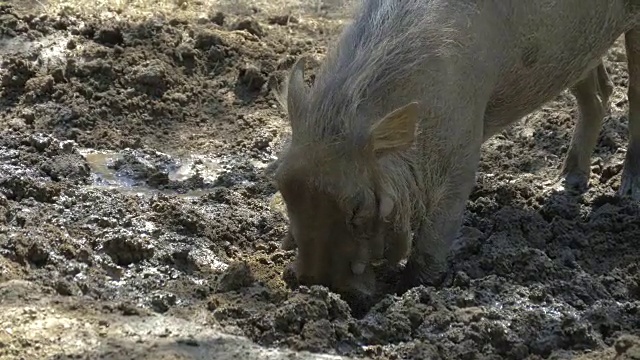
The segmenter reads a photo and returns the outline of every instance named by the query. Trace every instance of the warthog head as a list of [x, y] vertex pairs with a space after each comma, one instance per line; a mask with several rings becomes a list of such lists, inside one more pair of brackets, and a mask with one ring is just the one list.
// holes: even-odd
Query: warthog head
[[341, 123], [341, 119], [324, 118], [313, 104], [309, 90], [303, 79], [304, 59], [297, 61], [289, 75], [281, 101], [287, 110], [292, 132], [291, 144], [277, 161], [274, 178], [285, 203], [290, 223], [288, 233], [282, 248], [298, 250], [293, 269], [301, 285], [323, 284], [335, 291], [352, 295], [371, 295], [375, 287], [374, 262], [385, 259], [395, 264], [406, 255], [409, 245], [409, 226], [398, 226], [396, 211], [408, 212], [406, 206], [398, 206], [399, 198], [396, 187], [390, 184], [390, 171], [381, 165], [382, 159], [411, 148], [416, 136], [418, 110], [417, 103], [410, 103], [376, 119], [357, 121], [365, 127], [355, 135], [335, 130], [328, 136], [318, 134], [319, 122]]

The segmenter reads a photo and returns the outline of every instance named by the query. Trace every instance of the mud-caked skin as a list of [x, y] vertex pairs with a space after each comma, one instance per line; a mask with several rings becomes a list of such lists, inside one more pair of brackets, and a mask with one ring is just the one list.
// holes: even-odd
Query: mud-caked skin
[[625, 34], [629, 67], [629, 143], [620, 193], [640, 199], [640, 52], [639, 11], [636, 3], [625, 0], [560, 0], [556, 1], [476, 0], [366, 0], [326, 58], [311, 87], [304, 83], [304, 60], [294, 64], [281, 99], [287, 110], [292, 132], [291, 142], [278, 160], [273, 174], [287, 207], [291, 231], [285, 247], [298, 249], [295, 271], [302, 283], [327, 285], [335, 290], [369, 294], [374, 290], [373, 264], [383, 258], [393, 265], [408, 255], [403, 286], [438, 282], [446, 268], [447, 252], [460, 227], [465, 204], [474, 184], [482, 143], [568, 88], [576, 95], [580, 114], [562, 173], [569, 185], [581, 187], [588, 185], [590, 159], [613, 86], [600, 59], [620, 35]]

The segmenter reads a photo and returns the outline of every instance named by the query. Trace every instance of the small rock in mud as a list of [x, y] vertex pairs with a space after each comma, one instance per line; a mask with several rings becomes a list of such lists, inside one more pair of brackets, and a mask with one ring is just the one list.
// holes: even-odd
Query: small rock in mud
[[50, 254], [48, 250], [44, 248], [42, 244], [38, 244], [37, 242], [33, 242], [26, 250], [25, 259], [31, 263], [37, 266], [41, 267], [47, 264], [50, 257]]
[[159, 313], [164, 313], [168, 311], [170, 307], [175, 305], [177, 300], [174, 294], [157, 293], [152, 296], [151, 305], [154, 310]]
[[65, 296], [78, 296], [82, 293], [77, 284], [73, 282], [69, 281], [65, 279], [61, 279], [55, 282], [55, 289], [58, 294]]
[[123, 36], [121, 30], [117, 28], [106, 27], [98, 30], [95, 35], [94, 38], [95, 41], [101, 44], [110, 46], [115, 45], [121, 45], [124, 41]]
[[158, 60], [154, 61], [150, 61], [143, 64], [132, 69], [132, 76], [136, 83], [136, 87], [142, 92], [152, 96], [160, 96], [165, 93], [170, 83], [165, 64]]
[[37, 151], [42, 152], [49, 147], [53, 140], [51, 137], [43, 134], [34, 134], [30, 136], [30, 145], [34, 147]]
[[117, 305], [116, 309], [120, 311], [124, 316], [140, 316], [149, 314], [149, 312], [145, 309], [139, 307], [134, 304], [128, 303], [130, 302], [123, 301]]
[[217, 62], [221, 61], [225, 59], [225, 54], [224, 50], [217, 46], [213, 46], [207, 51], [207, 55], [206, 53], [208, 59], [213, 62]]
[[213, 46], [224, 46], [225, 42], [218, 32], [206, 29], [202, 29], [195, 34], [195, 47], [201, 50], [207, 50]]
[[225, 14], [219, 11], [211, 14], [210, 13], [209, 20], [212, 22], [217, 25], [222, 26], [224, 25], [225, 18]]
[[136, 238], [131, 237], [124, 234], [113, 234], [104, 244], [105, 252], [110, 256], [114, 263], [120, 266], [127, 266], [130, 264], [135, 263], [152, 258], [155, 252], [153, 246], [150, 244], [148, 239]]
[[250, 65], [248, 65], [240, 69], [238, 77], [238, 83], [243, 86], [247, 88], [249, 91], [256, 92], [261, 90], [262, 86], [266, 83], [266, 79], [257, 67]]
[[35, 113], [32, 109], [26, 108], [27, 109], [23, 109], [20, 113], [20, 116], [24, 119], [27, 124], [31, 124], [34, 122], [35, 118]]
[[159, 172], [152, 174], [147, 180], [147, 184], [152, 187], [156, 187], [156, 188], [169, 184], [169, 179], [168, 174]]
[[30, 92], [34, 98], [48, 93], [52, 91], [55, 81], [52, 75], [47, 75], [40, 77], [34, 77], [28, 80], [25, 84], [25, 91]]
[[262, 37], [264, 36], [264, 32], [260, 25], [257, 21], [250, 19], [245, 19], [240, 21], [234, 26], [234, 30], [238, 30], [242, 31], [243, 30], [249, 32], [249, 33], [258, 37]]
[[297, 18], [291, 15], [281, 15], [277, 16], [273, 16], [268, 19], [269, 24], [274, 24], [278, 25], [285, 26], [291, 23], [297, 23], [299, 22]]
[[174, 51], [175, 56], [179, 59], [180, 62], [193, 61], [194, 58], [195, 60], [196, 54], [195, 50], [190, 44], [182, 43], [178, 45]]
[[[126, 149], [121, 152], [121, 157], [106, 166], [116, 171], [116, 175], [122, 177], [131, 179], [135, 181], [134, 185], [138, 185], [146, 182], [153, 177], [159, 178], [163, 173], [165, 177], [170, 171], [174, 170], [177, 166], [174, 161], [170, 156], [152, 150], [144, 149]], [[148, 185], [155, 184], [153, 180]]]
[[55, 83], [62, 83], [67, 82], [67, 80], [63, 68], [59, 67], [60, 68], [53, 69], [51, 74], [53, 79], [54, 79]]
[[242, 288], [250, 286], [254, 283], [255, 279], [249, 266], [248, 263], [243, 261], [244, 262], [235, 262], [229, 265], [225, 272], [220, 277], [217, 284], [216, 291], [221, 292], [236, 291]]

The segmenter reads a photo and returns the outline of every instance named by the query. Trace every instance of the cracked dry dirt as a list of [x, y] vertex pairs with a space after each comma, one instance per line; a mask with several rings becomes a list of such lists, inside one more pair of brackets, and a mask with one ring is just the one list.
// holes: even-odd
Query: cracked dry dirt
[[275, 190], [261, 172], [287, 136], [284, 115], [270, 92], [298, 55], [310, 54], [319, 60], [349, 14], [338, 2], [228, 1], [149, 3], [130, 1], [130, 6], [93, 3], [0, 2], [0, 359], [321, 359], [354, 358], [393, 359], [640, 359], [640, 212], [638, 203], [616, 197], [626, 144], [627, 74], [622, 42], [611, 49], [605, 63], [617, 88], [593, 158], [591, 188], [581, 197], [550, 188], [569, 143], [576, 113], [574, 100], [567, 92], [485, 144], [476, 188], [468, 203], [465, 226], [452, 254], [451, 279], [441, 288], [417, 287], [402, 295], [387, 295], [368, 311], [356, 312], [338, 296], [320, 287], [289, 289], [281, 274], [294, 255], [277, 248], [287, 226], [274, 198]]

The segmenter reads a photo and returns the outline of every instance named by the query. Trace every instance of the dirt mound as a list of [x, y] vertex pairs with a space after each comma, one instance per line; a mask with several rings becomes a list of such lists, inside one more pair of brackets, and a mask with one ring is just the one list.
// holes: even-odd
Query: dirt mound
[[[133, 18], [122, 11], [112, 11], [109, 16], [65, 11], [42, 15], [0, 4], [0, 305], [0, 358], [71, 358], [211, 358], [216, 355], [250, 358], [332, 358], [289, 350], [377, 359], [596, 359], [618, 355], [620, 359], [638, 359], [640, 315], [640, 204], [616, 197], [626, 142], [626, 70], [618, 43], [605, 62], [615, 84], [611, 110], [598, 141], [589, 192], [579, 196], [553, 187], [573, 129], [576, 101], [567, 93], [485, 144], [477, 185], [468, 203], [464, 227], [453, 251], [448, 279], [441, 288], [417, 287], [404, 294], [385, 294], [371, 309], [355, 307], [321, 286], [289, 288], [282, 277], [294, 253], [278, 249], [286, 228], [286, 220], [274, 204], [275, 189], [263, 171], [288, 136], [284, 116], [272, 93], [296, 57], [303, 53], [321, 55], [341, 24], [338, 8], [301, 5], [293, 12], [274, 6], [232, 8], [222, 1], [203, 15], [190, 18], [169, 15]], [[61, 346], [55, 337], [81, 339], [73, 346]], [[388, 282], [397, 281], [397, 275], [389, 274]], [[259, 345], [287, 350], [266, 350]]]

